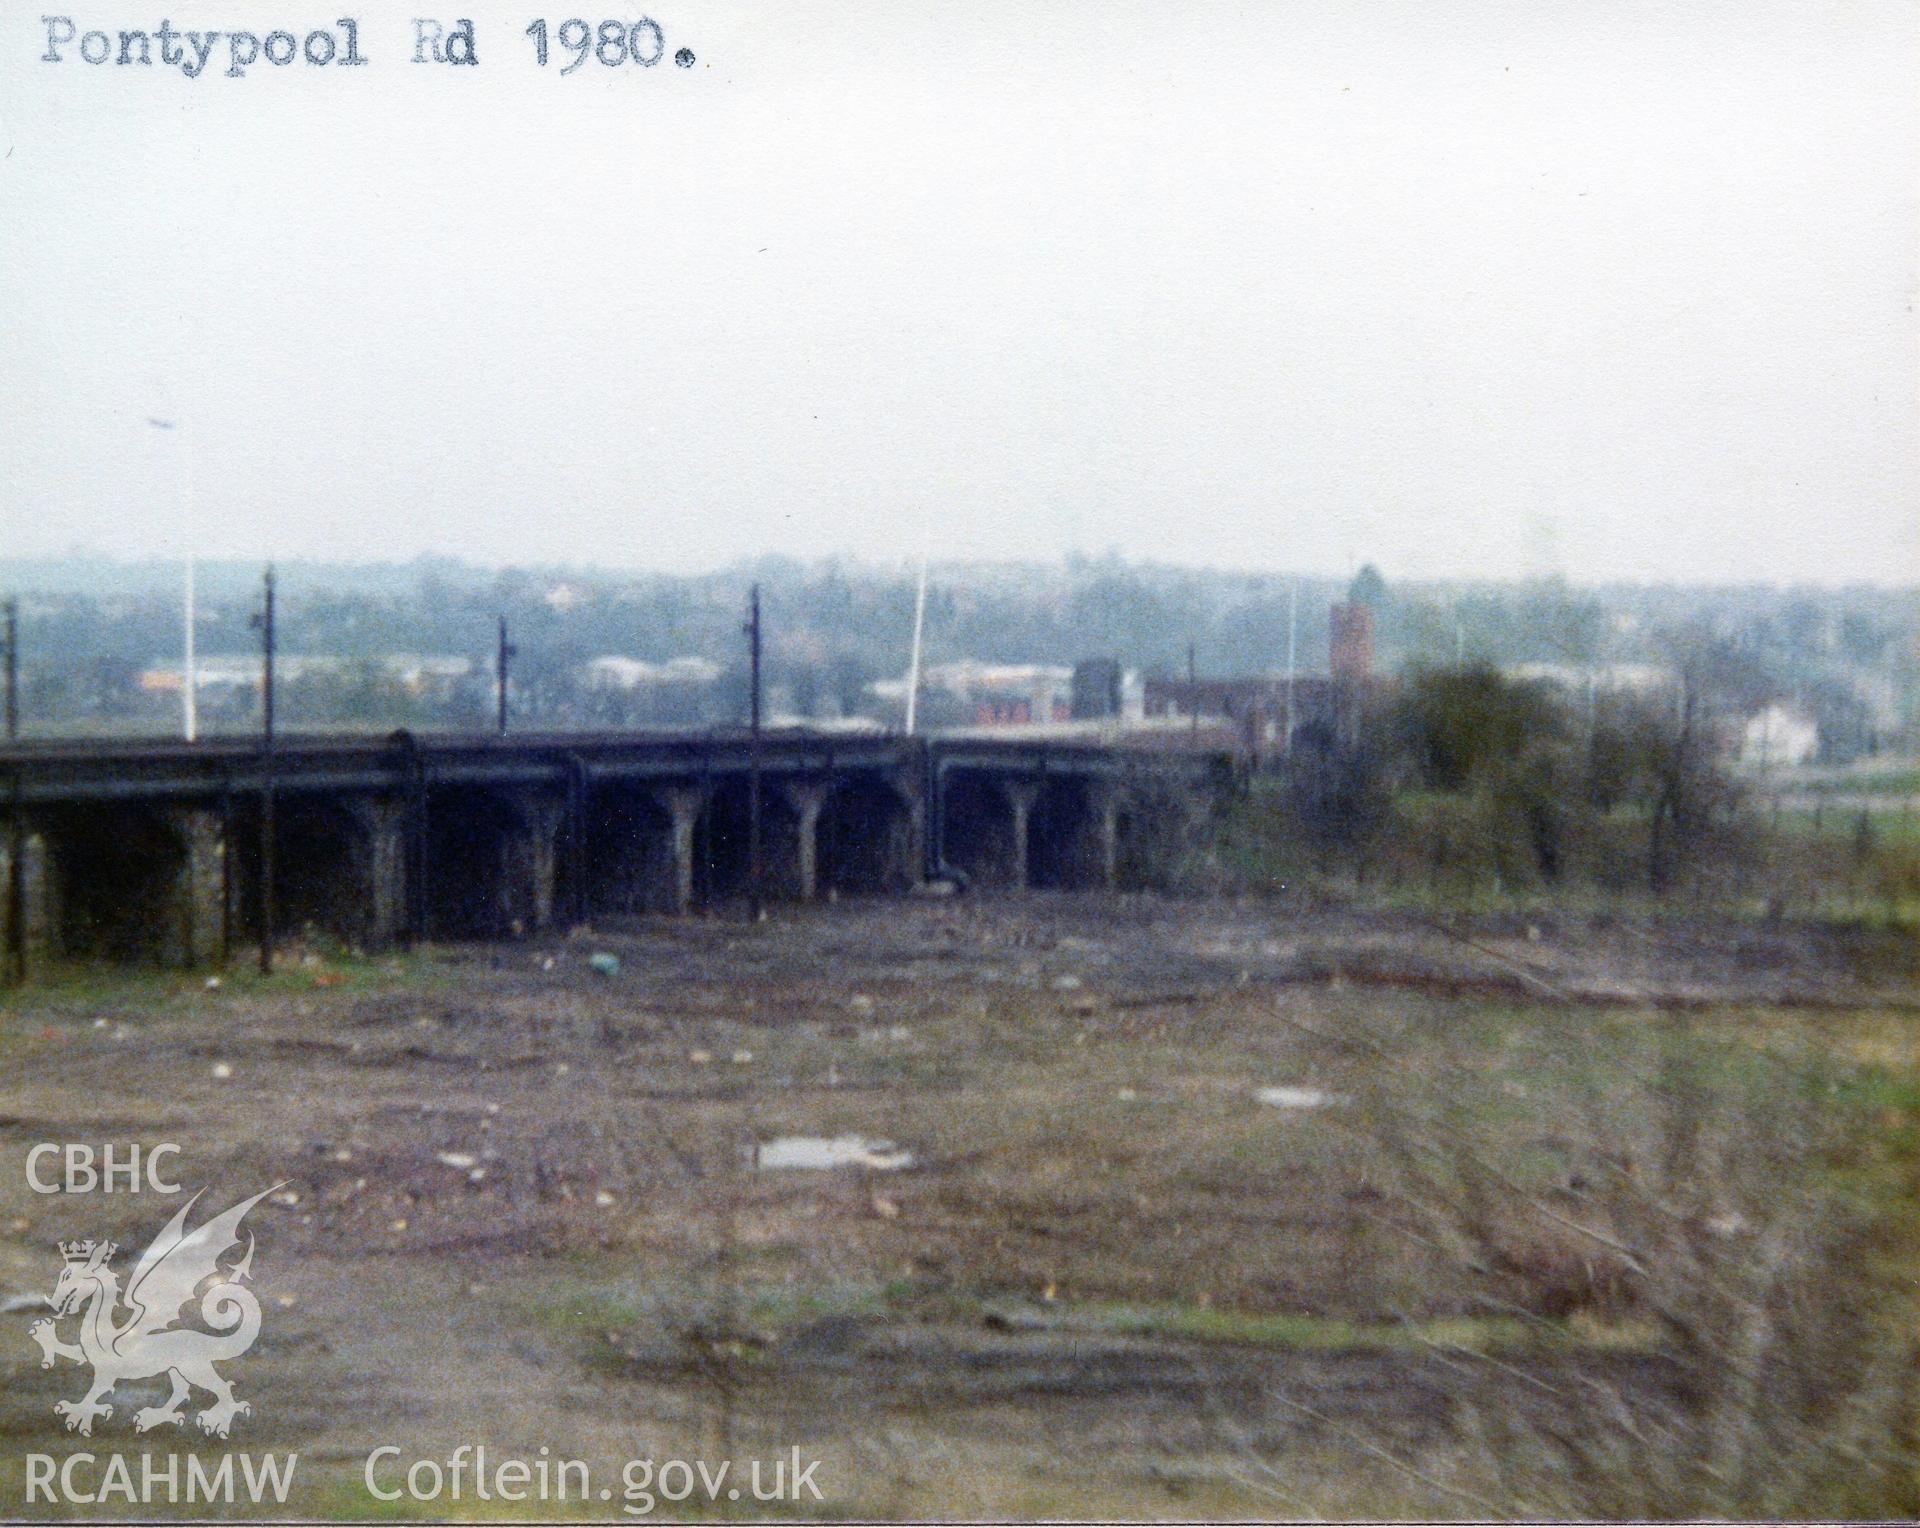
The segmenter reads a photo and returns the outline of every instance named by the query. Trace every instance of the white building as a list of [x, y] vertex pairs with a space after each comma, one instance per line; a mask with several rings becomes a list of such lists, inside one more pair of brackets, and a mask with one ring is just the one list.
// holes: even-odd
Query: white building
[[1797, 709], [1774, 703], [1753, 714], [1743, 725], [1740, 737], [1739, 760], [1743, 766], [1760, 769], [1797, 766], [1810, 762], [1817, 755], [1819, 741], [1818, 726], [1812, 718]]
[[587, 682], [591, 688], [630, 692], [644, 687], [707, 684], [717, 680], [722, 672], [721, 665], [709, 659], [689, 656], [658, 663], [617, 655], [604, 655], [590, 660], [584, 665]]

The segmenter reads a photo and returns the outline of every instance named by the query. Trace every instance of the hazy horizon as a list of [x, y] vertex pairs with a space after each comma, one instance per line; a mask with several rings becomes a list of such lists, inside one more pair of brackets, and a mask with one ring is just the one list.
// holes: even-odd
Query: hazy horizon
[[[932, 578], [985, 570], [1041, 576], [1118, 571], [1159, 577], [1339, 586], [1370, 565], [1390, 587], [1425, 592], [1450, 589], [1523, 590], [1530, 587], [1558, 586], [1574, 592], [1698, 590], [1721, 594], [1806, 591], [1836, 595], [1857, 589], [1887, 596], [1920, 596], [1920, 579], [1838, 580], [1579, 579], [1561, 573], [1403, 577], [1367, 558], [1339, 571], [1185, 563], [1073, 549], [1053, 557], [1023, 559], [934, 556], [928, 566]], [[810, 575], [838, 568], [874, 578], [911, 579], [917, 575], [918, 557], [886, 558], [837, 553], [803, 556], [776, 551], [740, 557], [706, 568], [675, 569], [634, 563], [497, 560], [425, 550], [407, 556], [247, 558], [201, 558], [196, 572], [203, 589], [218, 580], [252, 582], [271, 565], [281, 577], [331, 573], [412, 575], [443, 568], [485, 576], [519, 574], [534, 578], [615, 581], [657, 579], [751, 579], [757, 565], [787, 563]], [[181, 559], [118, 553], [76, 545], [59, 552], [0, 556], [0, 595], [34, 589], [21, 575], [39, 568], [61, 569], [72, 579], [106, 567], [157, 587], [179, 582], [185, 570]]]
[[[0, 422], [0, 552], [58, 555], [77, 540], [127, 556], [179, 557], [189, 503], [201, 555], [261, 561], [457, 555], [488, 564], [714, 571], [761, 554], [911, 563], [925, 539], [935, 558], [1047, 564], [1080, 549], [1201, 570], [1341, 577], [1370, 560], [1392, 580], [1902, 587], [1920, 577], [1920, 449], [1913, 308], [1920, 117], [1910, 79], [1920, 13], [1894, 4], [1587, 8], [1519, 3], [1147, 7], [803, 5], [769, 16], [736, 0], [687, 0], [659, 19], [695, 68], [535, 70], [519, 13], [479, 4], [480, 69], [408, 65], [404, 18], [361, 18], [366, 69], [254, 68], [244, 80], [46, 61], [38, 11], [1, 15], [0, 307], [10, 352]], [[151, 28], [160, 15], [116, 0], [82, 25]], [[177, 26], [226, 24], [187, 0]]]

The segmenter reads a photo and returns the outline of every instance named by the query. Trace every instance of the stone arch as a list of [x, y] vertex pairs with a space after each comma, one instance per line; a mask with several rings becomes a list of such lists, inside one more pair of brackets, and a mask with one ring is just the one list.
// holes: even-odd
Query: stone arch
[[1037, 889], [1071, 889], [1097, 883], [1089, 845], [1096, 808], [1092, 783], [1082, 777], [1070, 775], [1048, 776], [1036, 794], [1029, 821], [1029, 884]]
[[521, 935], [550, 925], [556, 897], [564, 892], [557, 848], [560, 805], [536, 797], [463, 785], [432, 787], [427, 791], [424, 905], [427, 931], [431, 937], [490, 938]]
[[[364, 825], [347, 801], [321, 794], [276, 792], [274, 807], [275, 928], [277, 937], [296, 936], [315, 929], [350, 942], [359, 942], [368, 931], [364, 918], [369, 905], [357, 842], [364, 834]], [[232, 889], [230, 910], [235, 932], [256, 940], [260, 934], [262, 874], [260, 835], [261, 813], [257, 797], [235, 802], [231, 839]]]
[[862, 772], [837, 781], [826, 797], [817, 824], [818, 887], [823, 893], [870, 894], [907, 889], [919, 880], [918, 842], [912, 805], [895, 786], [878, 773]]
[[[694, 900], [709, 907], [748, 896], [750, 886], [750, 784], [746, 775], [732, 774], [720, 778], [708, 795], [695, 824], [694, 861]], [[773, 779], [763, 776], [761, 788], [761, 842], [765, 896], [772, 898], [793, 898], [799, 895], [798, 849], [799, 817]]]
[[672, 812], [645, 786], [600, 786], [592, 794], [586, 807], [582, 861], [584, 914], [589, 917], [625, 916], [678, 910]]
[[195, 831], [198, 816], [154, 804], [90, 803], [52, 808], [44, 817], [43, 826], [50, 870], [49, 902], [51, 945], [62, 958], [186, 964], [218, 947], [218, 895], [210, 907], [194, 895], [196, 870]]
[[1024, 881], [1023, 849], [1024, 813], [1017, 811], [1012, 790], [1030, 794], [1033, 788], [1024, 784], [1013, 785], [984, 770], [956, 769], [942, 779], [940, 851], [946, 864], [966, 875], [971, 883], [984, 887], [1020, 887]]

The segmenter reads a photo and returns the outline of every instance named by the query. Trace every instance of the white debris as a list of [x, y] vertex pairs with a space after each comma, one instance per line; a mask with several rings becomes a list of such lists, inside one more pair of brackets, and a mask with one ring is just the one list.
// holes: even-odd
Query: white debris
[[750, 1064], [753, 1060], [753, 1051], [745, 1049], [740, 1049], [733, 1052], [731, 1058], [732, 1064], [739, 1065]]
[[478, 1157], [464, 1152], [439, 1152], [436, 1157], [437, 1161], [448, 1167], [463, 1170], [470, 1169], [477, 1165]]
[[783, 1136], [758, 1145], [755, 1150], [755, 1164], [762, 1169], [829, 1169], [845, 1166], [859, 1166], [879, 1171], [900, 1170], [913, 1164], [913, 1153], [896, 1147], [892, 1141], [855, 1135], [831, 1137]]
[[1052, 983], [1052, 989], [1057, 992], [1070, 992], [1079, 990], [1083, 985], [1082, 978], [1069, 974], [1056, 977]]
[[1255, 1099], [1261, 1104], [1282, 1109], [1315, 1109], [1347, 1102], [1345, 1095], [1336, 1095], [1319, 1088], [1289, 1085], [1264, 1087], [1255, 1090]]
[[595, 1204], [601, 1208], [611, 1207], [615, 1201], [615, 1196], [604, 1188], [595, 1193]]
[[214, 1079], [219, 1080], [230, 1079], [233, 1075], [233, 1069], [231, 1065], [223, 1061], [215, 1063], [211, 1069], [211, 1074]]

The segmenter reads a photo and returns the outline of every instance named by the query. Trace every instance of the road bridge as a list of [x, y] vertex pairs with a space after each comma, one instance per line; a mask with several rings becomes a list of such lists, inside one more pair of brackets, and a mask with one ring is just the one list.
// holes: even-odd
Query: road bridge
[[958, 876], [984, 888], [1150, 886], [1166, 876], [1196, 817], [1228, 779], [1227, 762], [1210, 756], [1135, 750], [1082, 739], [919, 738], [785, 730], [708, 732], [284, 737], [269, 752], [258, 739], [17, 743], [0, 748], [0, 944], [16, 977], [58, 960], [112, 959], [183, 966], [218, 962], [259, 939], [269, 914], [276, 933], [323, 932], [368, 950], [425, 939], [516, 937], [610, 916], [721, 907], [749, 892], [752, 778], [759, 773], [763, 893], [772, 901], [908, 891], [930, 879]]

